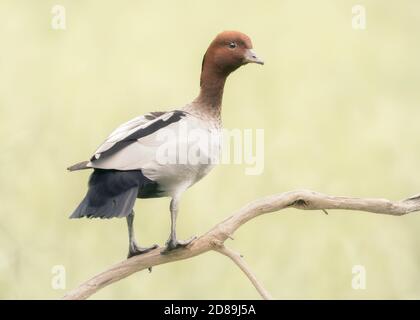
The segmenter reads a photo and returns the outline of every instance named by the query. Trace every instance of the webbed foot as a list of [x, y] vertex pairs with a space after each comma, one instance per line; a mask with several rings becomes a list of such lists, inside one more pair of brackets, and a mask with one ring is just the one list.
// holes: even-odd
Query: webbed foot
[[163, 251], [161, 251], [161, 254], [167, 254], [173, 251], [174, 250], [186, 247], [198, 237], [194, 236], [186, 240], [179, 240], [170, 238], [166, 243], [166, 245]]
[[144, 254], [151, 251], [152, 250], [156, 249], [158, 246], [159, 245], [155, 244], [149, 247], [140, 247], [135, 244], [131, 244], [129, 248], [129, 252], [127, 256], [127, 259], [132, 257], [138, 255]]

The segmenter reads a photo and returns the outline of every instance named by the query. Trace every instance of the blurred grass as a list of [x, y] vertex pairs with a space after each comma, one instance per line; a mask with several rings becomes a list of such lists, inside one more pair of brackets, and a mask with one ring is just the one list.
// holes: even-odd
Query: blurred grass
[[[58, 264], [66, 267], [67, 287], [71, 288], [125, 256], [127, 244], [125, 221], [67, 220], [68, 216], [85, 194], [88, 172], [68, 174], [65, 169], [70, 164], [88, 158], [109, 132], [122, 122], [148, 111], [172, 109], [192, 100], [198, 92], [198, 79], [202, 55], [215, 34], [226, 29], [240, 30], [250, 35], [257, 53], [267, 61], [265, 67], [247, 66], [230, 76], [225, 93], [223, 117], [226, 128], [265, 128], [265, 172], [259, 176], [245, 176], [243, 166], [223, 165], [186, 193], [181, 204], [178, 233], [182, 238], [203, 232], [245, 203], [264, 195], [302, 187], [333, 194], [399, 199], [420, 192], [420, 181], [417, 170], [420, 157], [420, 68], [419, 55], [420, 2], [416, 1], [360, 1], [367, 9], [367, 30], [357, 32], [351, 28], [351, 1], [240, 1], [152, 1], [59, 1], [67, 9], [67, 31], [52, 30], [50, 25], [52, 1], [4, 1], [0, 2], [0, 38], [2, 42], [0, 65], [0, 134], [2, 145], [0, 160], [0, 298], [59, 298], [65, 292], [51, 289], [51, 267]], [[241, 228], [230, 245], [242, 253], [257, 275], [276, 298], [420, 298], [420, 214], [397, 218], [368, 214], [301, 212], [287, 210], [257, 219]], [[154, 268], [153, 274], [139, 273], [101, 291], [94, 298], [193, 298], [258, 298], [257, 293], [232, 263], [222, 256], [211, 253], [190, 260]], [[168, 199], [137, 201], [136, 229], [142, 244], [165, 243], [169, 230]], [[351, 289], [352, 266], [363, 264], [367, 270], [367, 290]]]

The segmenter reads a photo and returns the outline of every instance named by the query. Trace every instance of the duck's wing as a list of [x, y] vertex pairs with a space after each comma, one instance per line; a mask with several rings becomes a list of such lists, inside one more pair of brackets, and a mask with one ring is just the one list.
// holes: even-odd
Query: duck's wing
[[182, 119], [188, 115], [186, 112], [178, 110], [167, 112], [152, 112], [135, 118], [123, 124], [113, 131], [103, 143], [99, 147], [89, 161], [80, 162], [68, 168], [71, 171], [92, 168], [123, 170], [132, 170], [141, 169], [142, 165], [150, 161], [155, 155], [157, 144], [156, 138], [159, 134], [159, 131], [165, 128], [173, 128]]

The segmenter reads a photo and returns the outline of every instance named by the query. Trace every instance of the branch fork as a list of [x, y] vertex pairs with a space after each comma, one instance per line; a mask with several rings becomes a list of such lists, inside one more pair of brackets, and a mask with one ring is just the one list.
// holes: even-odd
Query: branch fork
[[133, 273], [159, 265], [192, 258], [209, 251], [215, 251], [231, 259], [249, 279], [263, 299], [272, 299], [272, 297], [255, 276], [240, 254], [226, 247], [224, 242], [228, 239], [233, 239], [234, 232], [242, 225], [258, 216], [288, 208], [293, 208], [303, 210], [320, 210], [327, 214], [327, 210], [333, 210], [337, 209], [359, 211], [397, 216], [401, 216], [413, 212], [420, 211], [420, 194], [408, 198], [400, 201], [392, 201], [384, 199], [343, 197], [331, 196], [308, 190], [297, 190], [270, 196], [256, 200], [246, 205], [229, 217], [192, 242], [185, 248], [178, 249], [165, 255], [160, 254], [163, 248], [159, 247], [145, 254], [133, 257], [113, 265], [107, 270], [96, 275], [65, 295], [62, 299], [76, 300], [85, 299], [105, 287], [111, 284], [129, 276]]

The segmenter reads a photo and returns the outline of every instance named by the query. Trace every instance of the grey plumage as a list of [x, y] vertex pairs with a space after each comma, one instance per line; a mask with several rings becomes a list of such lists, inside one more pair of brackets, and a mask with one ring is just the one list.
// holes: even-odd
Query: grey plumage
[[[131, 155], [124, 149], [155, 133], [160, 129], [168, 126], [182, 119], [187, 114], [181, 111], [176, 110], [171, 112], [153, 112], [136, 118], [124, 124], [115, 130], [99, 148], [95, 153], [91, 160], [78, 163], [68, 168], [69, 171], [73, 171], [93, 168], [94, 170], [89, 179], [89, 187], [86, 195], [75, 211], [71, 214], [70, 218], [80, 218], [84, 217], [93, 218], [101, 218], [126, 217], [132, 212], [136, 198], [145, 198], [160, 197], [162, 193], [157, 182], [151, 180], [145, 176], [140, 168], [136, 168], [129, 170], [120, 170], [116, 167], [104, 168], [97, 167], [97, 163], [102, 163], [114, 155], [121, 152], [125, 152], [126, 157]], [[138, 158], [145, 157], [142, 153], [134, 155]]]
[[151, 197], [159, 193], [156, 183], [145, 177], [140, 170], [132, 171], [102, 170], [96, 168], [91, 175], [89, 181], [89, 188], [86, 195], [75, 211], [71, 214], [70, 218], [79, 218], [83, 217], [94, 218], [110, 218], [117, 217], [119, 218], [128, 216], [133, 210], [134, 204], [137, 197]]

